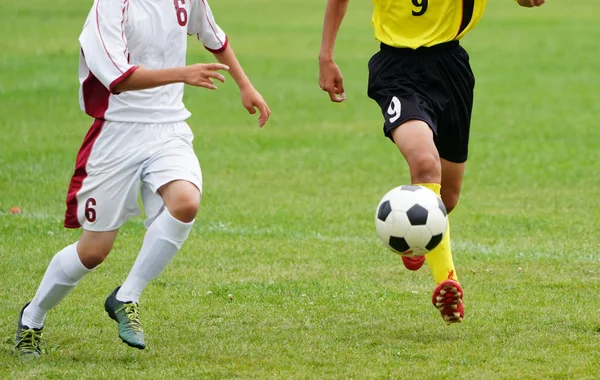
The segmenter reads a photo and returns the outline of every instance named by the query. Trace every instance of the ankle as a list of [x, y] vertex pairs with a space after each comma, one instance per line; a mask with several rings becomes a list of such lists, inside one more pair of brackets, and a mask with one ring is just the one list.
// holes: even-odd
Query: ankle
[[39, 307], [35, 306], [33, 302], [24, 308], [21, 320], [21, 324], [30, 328], [39, 329], [43, 328], [43, 326], [47, 312], [47, 310], [40, 309]]

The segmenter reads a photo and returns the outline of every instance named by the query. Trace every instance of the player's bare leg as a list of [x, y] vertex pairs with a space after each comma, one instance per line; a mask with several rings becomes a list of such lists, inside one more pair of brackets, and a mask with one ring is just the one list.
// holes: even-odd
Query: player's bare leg
[[102, 263], [111, 251], [118, 233], [118, 230], [105, 232], [96, 232], [85, 230], [83, 230], [82, 234], [77, 246], [78, 255], [83, 265], [89, 269], [93, 269]]
[[427, 123], [419, 120], [410, 120], [395, 128], [392, 132], [393, 139], [397, 146], [409, 165], [411, 180], [411, 184], [428, 183], [433, 183], [440, 184], [442, 177], [442, 168], [438, 152], [433, 141], [433, 133]]
[[441, 185], [441, 197], [448, 213], [451, 213], [458, 203], [461, 191], [465, 168], [465, 163], [456, 163], [441, 159], [442, 174]]
[[166, 207], [174, 218], [184, 223], [189, 223], [194, 221], [200, 204], [201, 196], [199, 189], [194, 185], [187, 181], [177, 180], [164, 185], [158, 190]]
[[[430, 128], [425, 122], [417, 120], [411, 120], [399, 126], [392, 132], [392, 136], [396, 144], [406, 160], [409, 166], [412, 184], [439, 184], [441, 180], [441, 171], [439, 155], [433, 141], [433, 134]], [[425, 256], [405, 257], [403, 255], [402, 260], [405, 267], [410, 270], [419, 270], [423, 265], [425, 261]]]
[[122, 286], [116, 288], [107, 298], [105, 304], [105, 309], [111, 318], [119, 323], [119, 335], [124, 342], [130, 346], [141, 349], [146, 347], [143, 330], [139, 318], [139, 299], [143, 291], [150, 281], [156, 278], [166, 267], [186, 240], [192, 228], [200, 202], [200, 190], [190, 182], [178, 180], [163, 185], [158, 191], [163, 200], [165, 207], [149, 227], [144, 239], [144, 242], [132, 269]]
[[[454, 164], [440, 158], [433, 140], [433, 133], [425, 122], [417, 120], [411, 120], [397, 127], [392, 133], [393, 139], [408, 163], [411, 177], [411, 183], [424, 186], [432, 190], [445, 201], [449, 202], [446, 206], [451, 210], [455, 207], [460, 191], [464, 169], [464, 164]], [[441, 243], [427, 255], [427, 261], [437, 286], [433, 294], [433, 303], [440, 312], [444, 320], [449, 323], [462, 321], [464, 314], [464, 310], [462, 302], [463, 292], [458, 281], [450, 247], [449, 226]], [[419, 270], [426, 258], [402, 258], [406, 267], [413, 270]], [[444, 194], [446, 199], [442, 196], [442, 189], [444, 185], [449, 185]]]
[[82, 278], [94, 268], [102, 263], [111, 250], [118, 231], [102, 232], [93, 232], [84, 230], [79, 241], [66, 247], [56, 254], [51, 261], [32, 301], [24, 306], [19, 317], [15, 341], [17, 351], [24, 357], [39, 357], [42, 351], [41, 344], [44, 322], [47, 312], [52, 309], [73, 290]]

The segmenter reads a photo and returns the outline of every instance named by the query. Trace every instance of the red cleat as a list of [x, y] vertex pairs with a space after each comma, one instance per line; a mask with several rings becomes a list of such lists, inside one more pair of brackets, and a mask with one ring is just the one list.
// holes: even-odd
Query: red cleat
[[464, 316], [463, 291], [458, 282], [451, 280], [445, 280], [436, 287], [433, 294], [432, 301], [433, 305], [439, 310], [444, 321], [449, 324], [462, 322]]
[[420, 269], [423, 265], [425, 261], [425, 256], [415, 256], [413, 257], [401, 256], [404, 265], [408, 270], [415, 271]]

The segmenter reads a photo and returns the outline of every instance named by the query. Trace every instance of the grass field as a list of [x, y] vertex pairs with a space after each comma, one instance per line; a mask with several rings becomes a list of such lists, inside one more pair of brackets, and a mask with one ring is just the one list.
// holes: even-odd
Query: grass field
[[[62, 229], [65, 194], [77, 150], [92, 120], [79, 111], [77, 100], [77, 38], [91, 2], [31, 0], [0, 5], [0, 216], [0, 378], [30, 379], [47, 378], [233, 378], [600, 379], [598, 237], [600, 226], [599, 178], [600, 140], [597, 121], [600, 110], [600, 66], [597, 61], [600, 10], [594, 0], [552, 1], [540, 9], [521, 9], [511, 1], [491, 1], [482, 23], [465, 40], [477, 79], [470, 159], [460, 205], [452, 216], [454, 257], [465, 292], [466, 318], [462, 325], [445, 326], [429, 299], [434, 285], [426, 268], [413, 274], [404, 269], [398, 256], [384, 249], [376, 238], [372, 217], [379, 198], [390, 188], [408, 182], [407, 167], [393, 145], [382, 136], [378, 106], [366, 97], [366, 62], [377, 49], [370, 26], [371, 2], [352, 1], [340, 35], [336, 56], [346, 78], [347, 103], [333, 105], [317, 86], [317, 59], [324, 1], [254, 0], [212, 1], [213, 11], [254, 82], [274, 111], [268, 126], [259, 131], [255, 118], [245, 114], [231, 79], [216, 92], [187, 88], [186, 105], [195, 114], [188, 122], [196, 134], [195, 147], [204, 171], [204, 197], [199, 218], [190, 239], [166, 271], [148, 287], [142, 299], [142, 316], [150, 349], [142, 352], [128, 348], [117, 338], [116, 325], [103, 312], [104, 297], [127, 276], [144, 233], [141, 216], [123, 228], [112, 255], [49, 315], [46, 325], [47, 354], [39, 362], [23, 363], [11, 353], [17, 312], [33, 295], [52, 255], [78, 238], [78, 232]], [[188, 61], [209, 61], [213, 58], [192, 40]], [[8, 213], [13, 205], [22, 208], [19, 217]]]

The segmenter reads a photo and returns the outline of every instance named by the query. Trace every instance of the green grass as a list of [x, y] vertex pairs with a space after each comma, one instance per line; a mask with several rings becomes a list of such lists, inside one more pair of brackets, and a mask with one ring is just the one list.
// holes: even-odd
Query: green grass
[[[324, 1], [213, 1], [212, 8], [254, 83], [268, 101], [274, 115], [262, 131], [242, 107], [231, 79], [216, 92], [187, 88], [186, 103], [194, 115], [189, 121], [204, 174], [204, 197], [198, 221], [188, 242], [165, 272], [147, 288], [142, 299], [142, 316], [151, 350], [139, 353], [118, 341], [116, 324], [103, 313], [103, 298], [127, 276], [143, 237], [142, 217], [133, 219], [123, 228], [112, 255], [48, 316], [46, 328], [48, 354], [37, 363], [23, 363], [10, 352], [19, 307], [32, 297], [51, 257], [79, 235], [61, 228], [65, 194], [77, 149], [91, 121], [79, 111], [77, 101], [77, 38], [90, 4], [83, 2], [36, 0], [3, 4], [0, 19], [0, 185], [0, 370], [0, 378], [263, 378], [594, 379], [600, 377], [598, 362], [598, 234], [600, 219], [598, 162], [600, 157], [597, 116], [600, 111], [600, 67], [597, 62], [600, 11], [594, 1], [550, 2], [539, 10], [520, 9], [510, 1], [491, 1], [482, 23], [465, 40], [477, 79], [471, 150], [461, 202], [452, 219], [455, 260], [466, 294], [466, 321], [460, 326], [445, 326], [430, 302], [433, 283], [427, 270], [407, 273], [397, 256], [382, 248], [375, 235], [372, 217], [379, 198], [392, 187], [408, 182], [407, 167], [393, 145], [382, 136], [379, 109], [366, 95], [366, 62], [378, 47], [372, 37], [369, 2], [352, 1], [340, 35], [336, 57], [346, 77], [347, 103], [331, 104], [317, 86], [317, 58]], [[189, 61], [212, 61], [212, 57], [190, 39]], [[8, 214], [12, 205], [22, 208], [20, 217]]]

